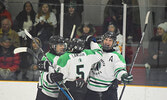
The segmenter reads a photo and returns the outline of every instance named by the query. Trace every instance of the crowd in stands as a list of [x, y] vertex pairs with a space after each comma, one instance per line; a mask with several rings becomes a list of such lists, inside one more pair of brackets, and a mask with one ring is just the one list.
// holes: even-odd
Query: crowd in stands
[[[28, 53], [24, 53], [16, 54], [13, 53], [14, 48], [25, 46], [31, 48], [37, 57], [40, 59], [42, 58], [42, 54], [38, 47], [30, 38], [25, 35], [24, 28], [34, 37], [36, 41], [45, 52], [49, 51], [48, 39], [53, 35], [59, 35], [60, 21], [60, 0], [39, 0], [38, 7], [38, 11], [35, 11], [31, 2], [29, 0], [23, 4], [23, 8], [21, 12], [19, 12], [17, 16], [12, 21], [12, 16], [5, 6], [3, 2], [0, 2], [0, 80], [22, 80], [37, 81], [39, 76], [39, 72], [37, 69], [37, 59], [33, 56]], [[107, 6], [105, 7], [104, 14], [104, 18], [103, 29], [102, 33], [97, 33], [96, 29], [92, 22], [85, 22], [81, 19], [83, 18], [82, 13], [84, 12], [83, 5], [84, 4], [83, 0], [64, 0], [65, 7], [64, 12], [64, 23], [63, 38], [70, 38], [71, 32], [74, 24], [76, 27], [74, 34], [74, 37], [79, 38], [85, 39], [89, 35], [96, 37], [98, 37], [108, 31], [115, 32], [117, 35], [117, 45], [115, 48], [121, 55], [122, 51], [123, 41], [122, 30], [122, 22], [123, 18], [121, 5], [123, 0], [108, 0]], [[149, 60], [147, 65], [151, 66], [149, 77], [150, 81], [155, 74], [154, 69], [157, 68], [161, 68], [161, 70], [166, 71], [162, 74], [167, 76], [167, 68], [166, 58], [167, 52], [167, 23], [163, 23], [158, 26], [157, 33], [155, 37], [151, 38], [149, 46]], [[129, 34], [128, 34], [127, 38], [133, 38], [133, 40], [137, 40], [138, 36], [132, 33], [137, 33], [140, 25], [139, 16], [131, 17], [136, 13], [140, 14], [136, 8], [136, 12], [132, 11], [128, 15], [127, 21], [128, 25], [127, 29]], [[121, 6], [115, 7], [109, 5], [119, 5]], [[126, 2], [129, 4], [135, 3], [133, 2]], [[130, 28], [133, 28], [133, 32], [132, 32]], [[158, 79], [161, 76], [157, 76]]]
[[[5, 1], [0, 1], [0, 55], [0, 79], [3, 80], [24, 80], [37, 81], [39, 77], [39, 70], [37, 70], [37, 59], [32, 55], [26, 52], [18, 54], [13, 54], [13, 50], [18, 47], [27, 47], [32, 49], [32, 50], [39, 59], [43, 58], [42, 57], [42, 53], [39, 48], [30, 38], [25, 35], [24, 29], [25, 29], [34, 37], [35, 37], [37, 43], [39, 43], [41, 49], [42, 48], [46, 53], [49, 49], [48, 40], [53, 35], [59, 35], [60, 15], [60, 1], [58, 0], [39, 0], [38, 7], [38, 11], [35, 11], [33, 5], [30, 1], [26, 1], [23, 5], [23, 8], [14, 19], [15, 20], [12, 20], [12, 16], [8, 10], [6, 8]], [[64, 14], [64, 37], [69, 38], [72, 28], [74, 24], [78, 27], [77, 28], [81, 25], [83, 8], [83, 0], [64, 0], [65, 7]], [[75, 34], [76, 36], [76, 31]]]

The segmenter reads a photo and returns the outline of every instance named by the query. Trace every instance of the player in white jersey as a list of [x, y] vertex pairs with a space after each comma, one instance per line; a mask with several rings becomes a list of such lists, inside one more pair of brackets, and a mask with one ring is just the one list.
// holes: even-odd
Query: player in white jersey
[[[36, 98], [36, 100], [57, 100], [58, 95], [59, 91], [59, 90], [55, 82], [57, 81], [61, 81], [63, 77], [64, 76], [60, 73], [55, 73], [53, 68], [51, 67], [50, 66], [45, 57], [43, 57], [41, 62], [38, 65], [38, 66], [41, 71], [40, 70], [41, 74], [41, 75], [39, 79], [38, 90]], [[58, 36], [51, 36], [49, 40], [50, 50], [50, 51], [46, 53], [46, 56], [51, 63], [53, 64], [53, 60], [55, 63], [58, 59], [60, 55], [61, 55], [65, 52], [65, 48], [66, 48], [64, 39]]]
[[68, 47], [69, 52], [67, 52], [61, 56], [60, 57], [57, 62], [57, 66], [56, 67], [59, 72], [63, 73], [63, 79], [67, 80], [66, 81], [65, 84], [69, 89], [69, 90], [72, 95], [74, 99], [75, 100], [85, 100], [85, 95], [87, 91], [87, 87], [86, 83], [87, 79], [88, 76], [92, 65], [93, 65], [101, 59], [102, 54], [102, 50], [98, 45], [97, 43], [91, 42], [90, 42], [92, 51], [91, 49], [85, 49], [84, 51], [85, 44], [84, 40], [74, 38], [69, 44]]
[[116, 52], [113, 48], [113, 47], [116, 42], [116, 34], [115, 36], [113, 32], [106, 32], [103, 36], [102, 45], [103, 51], [103, 55], [101, 60], [92, 66], [93, 67], [90, 72], [90, 75], [88, 79], [88, 85], [87, 83], [88, 91], [85, 100], [118, 100], [117, 95], [117, 83], [115, 83], [116, 79], [117, 79], [120, 81], [127, 83], [132, 81], [133, 80], [133, 76], [132, 75], [128, 75], [126, 69], [126, 64], [125, 60], [122, 55]]

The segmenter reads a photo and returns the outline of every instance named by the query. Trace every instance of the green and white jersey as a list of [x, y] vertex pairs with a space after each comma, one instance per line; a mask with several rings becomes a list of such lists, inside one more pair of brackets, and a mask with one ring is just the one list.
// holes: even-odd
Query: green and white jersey
[[88, 49], [84, 50], [80, 53], [68, 53], [68, 52], [63, 55], [61, 55], [57, 62], [57, 71], [58, 71], [64, 74], [63, 79], [66, 79], [66, 81], [73, 81], [77, 79], [75, 78], [81, 78], [85, 80], [86, 81], [90, 71], [91, 67], [100, 60], [102, 56], [101, 49], [98, 45], [94, 43], [95, 44], [91, 44], [94, 46], [90, 46], [94, 49], [92, 50]]
[[126, 63], [122, 55], [118, 53], [115, 51], [113, 52], [107, 52], [109, 53], [103, 52], [103, 54], [102, 59], [93, 66], [90, 72], [90, 75], [88, 79], [88, 86], [87, 84], [88, 89], [92, 90], [93, 91], [99, 92], [103, 92], [107, 90], [111, 85], [113, 80], [116, 79], [121, 80], [121, 76], [125, 73], [127, 73], [126, 68]]
[[[43, 93], [48, 96], [50, 97], [57, 98], [58, 97], [59, 89], [55, 83], [52, 83], [48, 82], [47, 74], [48, 75], [50, 73], [54, 72], [54, 69], [51, 67], [49, 67], [49, 71], [47, 72], [41, 71], [41, 75], [39, 79], [39, 85], [41, 88]], [[46, 55], [50, 62], [51, 61], [53, 64], [53, 61], [57, 61], [59, 57], [60, 56], [56, 56], [51, 53], [47, 52], [49, 53], [46, 53]], [[44, 58], [43, 56], [42, 60], [46, 60], [45, 56]]]

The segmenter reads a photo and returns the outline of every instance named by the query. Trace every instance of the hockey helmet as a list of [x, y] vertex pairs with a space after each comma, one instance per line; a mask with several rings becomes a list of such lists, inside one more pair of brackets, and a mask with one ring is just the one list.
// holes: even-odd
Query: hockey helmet
[[64, 53], [66, 49], [67, 45], [67, 43], [66, 43], [64, 38], [59, 36], [51, 36], [49, 40], [49, 45], [51, 50], [53, 50], [58, 54], [60, 53], [58, 52], [57, 52], [56, 47], [59, 43], [59, 45], [64, 45], [64, 49], [62, 53]]
[[[102, 37], [102, 40], [103, 44], [102, 42], [103, 50], [111, 50], [116, 44], [116, 40], [117, 34], [115, 32], [111, 32], [109, 31], [105, 33]], [[112, 45], [105, 44], [104, 41], [106, 38], [112, 39], [113, 41]]]
[[85, 45], [85, 41], [82, 39], [77, 38], [73, 38], [70, 42], [69, 40], [68, 47], [69, 48], [67, 48], [69, 52], [75, 53], [79, 53], [83, 50], [84, 50]]

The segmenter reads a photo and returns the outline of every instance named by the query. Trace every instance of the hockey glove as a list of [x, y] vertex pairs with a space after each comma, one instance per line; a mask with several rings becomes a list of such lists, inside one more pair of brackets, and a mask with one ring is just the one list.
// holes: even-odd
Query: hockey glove
[[85, 82], [83, 79], [80, 78], [76, 79], [75, 83], [76, 81], [76, 87], [78, 88], [82, 88], [84, 86]]
[[38, 63], [38, 68], [39, 70], [48, 72], [49, 68], [50, 65], [49, 65], [48, 61], [41, 61], [39, 62]]
[[127, 74], [123, 74], [121, 78], [121, 80], [122, 82], [127, 84], [133, 81], [133, 75], [129, 75], [126, 73]]
[[47, 75], [47, 78], [50, 83], [59, 82], [57, 81], [62, 81], [63, 79], [63, 75], [64, 74], [60, 73], [54, 72], [56, 73], [51, 73]]

